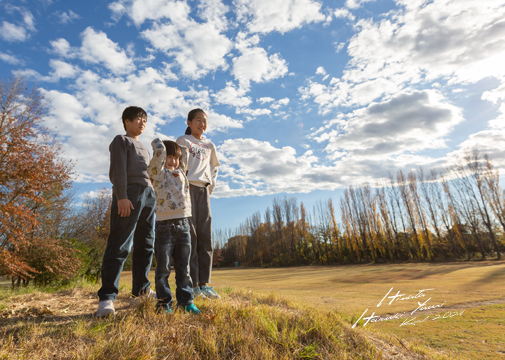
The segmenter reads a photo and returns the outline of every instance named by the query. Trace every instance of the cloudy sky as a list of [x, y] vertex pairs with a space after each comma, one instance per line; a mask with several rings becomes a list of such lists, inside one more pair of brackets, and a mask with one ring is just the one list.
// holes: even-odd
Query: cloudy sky
[[196, 106], [206, 110], [209, 122], [208, 137], [217, 145], [222, 165], [212, 203], [215, 228], [235, 227], [255, 211], [263, 212], [274, 197], [295, 196], [310, 208], [319, 199], [338, 198], [344, 187], [375, 181], [399, 170], [442, 168], [475, 147], [490, 156], [498, 167], [505, 169], [505, 0], [395, 0], [120, 0], [116, 1], [0, 0], [0, 75], [4, 80], [19, 73], [38, 85], [52, 104], [48, 126], [57, 130], [63, 142], [66, 157], [77, 160], [75, 187], [79, 194], [91, 193], [102, 187], [108, 187], [109, 144], [116, 134], [124, 133], [119, 115], [127, 105], [142, 106], [148, 113], [148, 127], [140, 139], [148, 148], [154, 137], [174, 139], [184, 133], [187, 112]]

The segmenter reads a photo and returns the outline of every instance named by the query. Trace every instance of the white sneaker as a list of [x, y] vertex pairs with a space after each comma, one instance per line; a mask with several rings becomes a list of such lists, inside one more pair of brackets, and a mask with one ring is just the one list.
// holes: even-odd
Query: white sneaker
[[198, 297], [201, 297], [203, 299], [207, 299], [207, 297], [201, 290], [199, 286], [195, 286], [197, 287], [193, 287], [194, 300], [195, 299]]
[[146, 296], [145, 294], [137, 297], [132, 297], [130, 300], [130, 306], [134, 306], [138, 305], [141, 301], [143, 297], [147, 296], [150, 299], [157, 300], [156, 292], [151, 289], [149, 289], [149, 291]]
[[210, 287], [206, 285], [202, 285], [200, 288], [203, 295], [204, 295], [208, 298], [213, 299], [219, 299], [222, 297], [215, 291], [214, 291], [213, 287]]
[[96, 317], [100, 317], [99, 318], [111, 315], [115, 315], [115, 311], [113, 301], [111, 300], [104, 300], [99, 302], [99, 306], [97, 311], [96, 313]]

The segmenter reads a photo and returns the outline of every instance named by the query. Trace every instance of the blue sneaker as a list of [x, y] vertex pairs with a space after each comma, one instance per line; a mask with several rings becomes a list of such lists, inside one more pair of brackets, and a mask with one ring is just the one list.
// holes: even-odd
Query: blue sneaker
[[193, 314], [201, 314], [201, 311], [193, 304], [189, 304], [191, 305], [181, 306], [181, 308], [182, 308], [187, 312]]
[[202, 285], [200, 288], [203, 295], [204, 295], [208, 298], [213, 299], [219, 299], [222, 297], [215, 291], [214, 291], [213, 287], [210, 287], [206, 285]]

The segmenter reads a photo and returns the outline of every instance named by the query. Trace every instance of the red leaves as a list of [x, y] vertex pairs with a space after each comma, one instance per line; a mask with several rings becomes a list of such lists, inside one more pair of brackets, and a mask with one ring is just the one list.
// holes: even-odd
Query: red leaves
[[[46, 205], [47, 199], [57, 197], [67, 188], [71, 186], [72, 165], [61, 159], [61, 147], [57, 140], [43, 124], [43, 120], [49, 109], [36, 88], [29, 92], [24, 81], [18, 77], [6, 83], [0, 82], [0, 175], [0, 269], [8, 274], [20, 276], [24, 278], [36, 272], [33, 259], [38, 255], [44, 254], [46, 269], [51, 272], [67, 272], [72, 266], [58, 264], [57, 257], [68, 251], [57, 241], [49, 240], [40, 227], [38, 211]], [[40, 246], [44, 246], [42, 252]]]

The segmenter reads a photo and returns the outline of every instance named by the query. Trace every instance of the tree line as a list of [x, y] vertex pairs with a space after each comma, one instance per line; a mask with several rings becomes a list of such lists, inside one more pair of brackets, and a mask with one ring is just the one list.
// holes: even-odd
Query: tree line
[[318, 202], [309, 215], [303, 203], [298, 204], [296, 197], [275, 198], [263, 215], [259, 212], [254, 213], [236, 229], [218, 230], [214, 233], [218, 256], [224, 266], [232, 266], [236, 263], [247, 266], [292, 266], [297, 265], [413, 261], [439, 261], [443, 260], [501, 258], [501, 252], [505, 252], [505, 195], [499, 187], [499, 171], [494, 168], [489, 158], [474, 151], [459, 162], [440, 172], [433, 170], [426, 175], [422, 168], [407, 173], [400, 171], [372, 185], [368, 184], [346, 188], [339, 202], [341, 218], [337, 221], [335, 207], [332, 199]]

